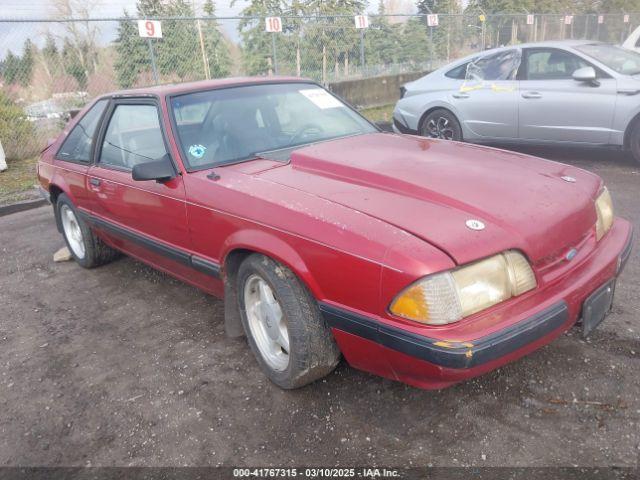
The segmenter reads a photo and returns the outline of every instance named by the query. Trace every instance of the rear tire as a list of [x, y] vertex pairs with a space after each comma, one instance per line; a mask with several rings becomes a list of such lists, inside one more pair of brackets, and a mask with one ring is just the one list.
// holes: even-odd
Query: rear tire
[[340, 357], [340, 353], [329, 328], [324, 321], [315, 299], [291, 270], [264, 255], [252, 254], [243, 261], [239, 268], [237, 278], [237, 296], [242, 322], [250, 347], [263, 371], [273, 383], [284, 389], [299, 388], [327, 375], [336, 367]]
[[463, 139], [461, 126], [454, 114], [448, 110], [444, 109], [436, 109], [428, 114], [421, 123], [419, 129], [419, 135], [430, 138], [433, 138], [456, 141], [462, 141]]
[[630, 134], [629, 141], [629, 146], [632, 154], [636, 162], [640, 163], [640, 120], [635, 122], [635, 123]]
[[73, 204], [66, 194], [62, 193], [57, 197], [56, 204], [56, 215], [64, 238], [68, 249], [76, 262], [81, 266], [85, 268], [93, 268], [108, 263], [122, 255], [117, 251], [108, 246], [96, 235], [82, 218]]

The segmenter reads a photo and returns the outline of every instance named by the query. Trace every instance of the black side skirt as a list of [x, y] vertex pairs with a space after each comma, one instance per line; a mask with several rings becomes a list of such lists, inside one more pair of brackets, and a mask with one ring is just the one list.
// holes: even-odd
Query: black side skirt
[[86, 212], [80, 211], [81, 217], [91, 225], [95, 227], [103, 230], [113, 235], [133, 242], [148, 249], [153, 252], [218, 279], [221, 278], [221, 269], [219, 264], [182, 250], [165, 244], [100, 218]]

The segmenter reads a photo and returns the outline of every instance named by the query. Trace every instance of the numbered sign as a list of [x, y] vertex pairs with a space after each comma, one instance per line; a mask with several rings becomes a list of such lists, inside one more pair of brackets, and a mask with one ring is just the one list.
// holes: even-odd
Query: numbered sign
[[599, 15], [598, 18], [598, 24], [604, 24], [604, 15]]
[[139, 36], [145, 38], [162, 38], [161, 22], [153, 20], [138, 20], [138, 26]]
[[431, 14], [427, 15], [427, 25], [430, 27], [434, 27], [439, 25], [439, 23], [438, 14]]
[[486, 16], [484, 14], [480, 14], [478, 18], [479, 18], [480, 22], [483, 22], [483, 24], [486, 20]]
[[564, 24], [567, 25], [571, 25], [573, 20], [573, 16], [571, 15], [566, 15], [564, 18]]
[[278, 33], [282, 32], [282, 22], [280, 17], [266, 17], [265, 19], [265, 23], [266, 31], [269, 32], [274, 33]]
[[364, 29], [369, 27], [369, 21], [368, 16], [364, 15], [356, 15], [354, 18], [355, 24], [355, 28], [360, 29]]
[[623, 19], [624, 23], [629, 23], [630, 19], [630, 15], [626, 14], [625, 14]]
[[534, 23], [535, 18], [533, 14], [528, 14], [527, 17], [527, 25], [533, 25]]

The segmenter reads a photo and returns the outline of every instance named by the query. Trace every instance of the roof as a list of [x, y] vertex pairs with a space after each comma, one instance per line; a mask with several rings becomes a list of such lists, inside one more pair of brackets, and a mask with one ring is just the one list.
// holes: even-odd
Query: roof
[[214, 89], [232, 86], [271, 83], [312, 82], [312, 80], [300, 77], [284, 76], [257, 76], [255, 77], [236, 77], [172, 84], [164, 84], [153, 86], [131, 89], [117, 91], [109, 93], [103, 96], [146, 96], [150, 95], [159, 96], [166, 96], [196, 91]]
[[508, 45], [487, 49], [483, 51], [475, 52], [452, 61], [438, 68], [438, 70], [448, 69], [456, 65], [462, 64], [472, 59], [491, 54], [491, 53], [508, 50], [527, 48], [552, 47], [567, 48], [574, 48], [578, 46], [590, 44], [602, 44], [605, 42], [590, 40], [554, 40]]

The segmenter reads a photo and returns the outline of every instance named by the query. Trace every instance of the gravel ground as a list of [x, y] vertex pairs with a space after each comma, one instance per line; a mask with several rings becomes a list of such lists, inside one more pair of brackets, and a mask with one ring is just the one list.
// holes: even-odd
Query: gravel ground
[[[50, 208], [45, 207], [0, 218], [0, 465], [64, 466], [297, 465], [504, 466], [638, 466], [640, 455], [640, 264], [638, 245], [618, 285], [614, 313], [584, 342], [574, 330], [532, 355], [481, 378], [440, 391], [423, 391], [357, 371], [342, 363], [331, 376], [299, 391], [284, 392], [269, 383], [259, 370], [244, 340], [228, 340], [223, 333], [223, 303], [126, 257], [98, 270], [85, 271], [72, 262], [53, 264], [52, 255], [64, 243], [55, 228]], [[640, 227], [640, 167], [621, 154], [599, 151], [569, 151], [534, 150], [530, 152], [575, 164], [602, 175], [612, 192], [618, 213]]]

